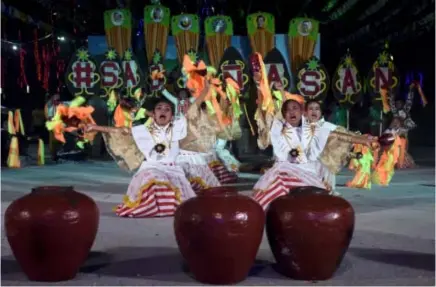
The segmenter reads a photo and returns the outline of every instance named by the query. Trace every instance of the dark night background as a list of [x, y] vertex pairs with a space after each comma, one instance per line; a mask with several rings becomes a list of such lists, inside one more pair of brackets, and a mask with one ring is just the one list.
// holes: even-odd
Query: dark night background
[[[434, 1], [422, 0], [411, 1], [403, 0], [331, 0], [327, 1], [311, 0], [297, 0], [291, 1], [279, 0], [259, 1], [197, 0], [199, 1], [161, 0], [162, 4], [170, 8], [172, 16], [181, 12], [196, 13], [204, 17], [216, 14], [224, 14], [233, 17], [235, 35], [246, 35], [245, 17], [249, 14], [260, 11], [272, 13], [276, 16], [276, 34], [287, 34], [290, 19], [299, 16], [307, 16], [318, 20], [322, 23], [320, 28], [321, 38], [321, 61], [332, 74], [341, 58], [349, 48], [357, 63], [361, 76], [366, 76], [372, 64], [383, 47], [385, 41], [389, 41], [390, 50], [401, 75], [401, 93], [407, 93], [406, 75], [423, 75], [423, 91], [430, 103], [423, 109], [417, 99], [412, 111], [412, 117], [419, 127], [410, 133], [411, 146], [434, 146], [435, 138], [435, 84], [435, 35], [434, 20], [435, 6]], [[103, 11], [119, 7], [129, 7], [135, 20], [133, 25], [142, 34], [138, 37], [133, 36], [133, 47], [141, 47], [143, 39], [142, 28], [139, 20], [143, 18], [143, 8], [149, 1], [95, 0], [15, 0], [17, 1], [2, 1], [31, 16], [35, 21], [39, 20], [56, 27], [53, 38], [39, 41], [40, 53], [43, 45], [59, 48], [58, 58], [64, 60], [67, 66], [71, 54], [76, 48], [85, 43], [88, 35], [104, 35]], [[36, 76], [36, 67], [33, 54], [34, 48], [33, 42], [35, 26], [2, 14], [2, 67], [4, 75], [2, 106], [21, 108], [26, 124], [30, 121], [32, 109], [43, 107], [46, 93]], [[21, 47], [26, 53], [26, 74], [30, 89], [30, 94], [26, 94], [26, 88], [20, 88], [17, 82], [20, 74], [19, 51], [12, 50], [12, 44], [4, 41], [19, 43], [18, 30], [22, 33]], [[367, 115], [369, 101], [365, 95], [363, 108], [356, 104], [351, 113], [354, 121]], [[49, 93], [53, 93], [57, 89], [56, 66], [52, 64]], [[65, 36], [68, 41], [60, 42], [56, 41], [57, 36]], [[50, 33], [39, 29], [38, 38]], [[145, 52], [137, 49], [135, 54], [144, 56]], [[328, 99], [333, 100], [331, 93]]]

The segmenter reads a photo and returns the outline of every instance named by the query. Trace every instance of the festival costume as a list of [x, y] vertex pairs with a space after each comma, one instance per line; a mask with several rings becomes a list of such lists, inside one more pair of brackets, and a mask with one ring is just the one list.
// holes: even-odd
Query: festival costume
[[412, 83], [409, 89], [405, 103], [402, 109], [397, 109], [395, 105], [395, 100], [393, 96], [390, 97], [390, 108], [392, 112], [394, 117], [398, 117], [403, 121], [405, 129], [401, 132], [400, 145], [400, 156], [396, 165], [396, 168], [402, 169], [405, 168], [411, 168], [415, 167], [414, 160], [408, 152], [408, 131], [417, 127], [417, 126], [410, 116], [410, 111], [412, 107], [413, 103], [414, 95], [414, 89], [417, 88], [424, 106], [425, 106], [427, 102], [425, 97], [422, 92], [421, 86], [417, 83]]
[[303, 127], [293, 127], [275, 118], [271, 131], [271, 138], [276, 162], [273, 167], [266, 172], [259, 180], [254, 187], [254, 199], [260, 203], [265, 210], [270, 202], [276, 198], [286, 194], [293, 188], [300, 186], [313, 186], [325, 189], [329, 192], [329, 186], [322, 179], [322, 175], [320, 174], [321, 164], [332, 173], [336, 174], [348, 160], [349, 152], [352, 143], [365, 143], [367, 138], [337, 130], [333, 131], [328, 128], [320, 127], [316, 133], [316, 140], [313, 140], [309, 143], [303, 139]]
[[[305, 154], [302, 140], [303, 132], [301, 127], [293, 127], [287, 123], [283, 124], [280, 120], [276, 119], [273, 123], [271, 130], [271, 142], [273, 146], [273, 151], [276, 158], [276, 162], [259, 180], [255, 185], [253, 189], [254, 193], [253, 197], [265, 210], [273, 200], [288, 193], [290, 189], [300, 186], [313, 186], [321, 188], [325, 188], [321, 178], [316, 172], [317, 168], [316, 162], [309, 162]], [[294, 154], [290, 155], [291, 149]]]
[[219, 129], [215, 120], [211, 119], [206, 111], [202, 109], [195, 103], [189, 107], [186, 115], [187, 121], [187, 136], [180, 141], [180, 152], [177, 158], [176, 163], [182, 167], [185, 172], [186, 176], [191, 184], [194, 191], [198, 191], [204, 189], [221, 185], [208, 165], [208, 159], [214, 143], [216, 139], [216, 134]]
[[[226, 117], [231, 119], [231, 123], [226, 126], [222, 132], [218, 133], [218, 138], [215, 144], [215, 154], [213, 157], [218, 159], [221, 163], [221, 164], [215, 159], [209, 163], [214, 169], [215, 174], [219, 177], [222, 183], [231, 183], [237, 181], [237, 176], [236, 172], [238, 171], [241, 164], [231, 153], [228, 149], [225, 148], [228, 141], [233, 141], [238, 139], [242, 136], [242, 132], [239, 121], [242, 114], [239, 98], [240, 96], [240, 92], [238, 84], [230, 78], [226, 78], [226, 94], [228, 101], [221, 101], [220, 105], [223, 112]], [[223, 164], [224, 166], [226, 170], [223, 170]]]
[[[321, 138], [324, 137], [323, 129], [328, 129], [326, 130], [332, 131], [336, 130], [338, 126], [326, 121], [322, 118], [316, 122], [310, 123], [304, 116], [302, 119], [302, 128], [303, 132], [302, 139], [303, 144], [306, 148], [305, 152], [309, 161], [318, 161], [318, 158], [322, 151], [325, 145]], [[317, 172], [322, 179], [325, 185], [329, 187], [329, 189], [334, 190], [336, 186], [336, 175], [332, 172], [320, 162], [317, 166]]]
[[130, 183], [123, 203], [116, 207], [115, 213], [122, 217], [153, 217], [172, 216], [178, 206], [184, 201], [195, 196], [194, 192], [181, 167], [175, 164], [176, 159], [179, 153], [179, 141], [187, 135], [186, 124], [186, 119], [182, 117], [164, 127], [157, 126], [154, 122], [149, 126], [144, 125], [136, 126], [131, 129], [131, 135], [125, 135], [120, 131], [103, 134], [107, 149], [121, 167], [131, 171], [139, 167]]
[[[222, 102], [227, 99], [227, 94], [222, 89], [222, 83], [217, 78], [213, 78], [217, 71], [212, 67], [208, 67], [200, 60], [195, 66], [187, 54], [184, 58], [182, 71], [185, 78], [185, 85], [194, 98], [198, 98], [203, 90], [205, 77], [207, 78], [210, 84], [210, 88], [204, 100], [208, 114], [208, 116], [215, 118], [219, 127], [222, 131], [218, 137], [229, 139], [231, 137], [229, 133], [229, 125], [232, 125], [232, 118], [227, 115], [223, 110], [217, 98], [219, 96]], [[222, 162], [217, 159], [216, 151], [212, 151], [207, 155], [210, 168], [221, 184], [235, 182], [237, 179], [236, 173], [228, 171]], [[227, 89], [231, 86], [230, 79], [226, 79], [227, 85]], [[203, 73], [207, 72], [205, 76]]]
[[394, 137], [394, 142], [383, 150], [379, 160], [376, 165], [371, 177], [372, 182], [376, 184], [384, 186], [388, 186], [394, 174], [394, 170], [400, 156], [401, 144], [401, 139], [399, 135], [399, 129], [388, 129], [383, 133], [388, 134], [392, 134]]

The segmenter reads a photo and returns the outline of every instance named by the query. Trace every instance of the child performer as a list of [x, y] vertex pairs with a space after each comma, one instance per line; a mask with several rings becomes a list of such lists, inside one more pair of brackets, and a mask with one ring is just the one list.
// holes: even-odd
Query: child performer
[[401, 128], [401, 118], [394, 118], [391, 123], [390, 128], [384, 131], [384, 135], [393, 143], [389, 145], [384, 147], [379, 161], [376, 164], [375, 169], [372, 174], [371, 179], [373, 183], [384, 186], [388, 186], [394, 174], [395, 165], [397, 164], [401, 155], [402, 145], [401, 140], [401, 136], [406, 130], [403, 128]]
[[398, 161], [395, 167], [400, 169], [409, 168], [413, 168], [416, 166], [414, 161], [410, 154], [408, 153], [407, 148], [407, 135], [409, 130], [405, 125], [404, 121], [398, 117], [394, 117], [391, 122], [390, 127], [383, 133], [389, 133], [395, 135], [393, 136], [398, 136], [399, 150], [399, 154]]
[[401, 99], [397, 99], [391, 94], [390, 101], [390, 108], [394, 117], [392, 121], [394, 124], [401, 123], [401, 151], [399, 160], [396, 167], [401, 169], [404, 168], [411, 168], [415, 167], [413, 159], [407, 152], [408, 148], [408, 132], [413, 129], [417, 127], [416, 123], [411, 119], [410, 114], [411, 109], [413, 104], [414, 95], [414, 91], [417, 90], [421, 98], [422, 103], [424, 107], [428, 103], [422, 91], [421, 87], [418, 82], [414, 82], [410, 85], [406, 101]]
[[[271, 140], [276, 161], [273, 167], [266, 172], [259, 180], [254, 187], [254, 198], [265, 210], [272, 200], [280, 196], [286, 195], [290, 189], [300, 186], [312, 186], [320, 188], [325, 188], [322, 178], [317, 172], [317, 162], [309, 160], [305, 152], [305, 148], [302, 138], [303, 132], [301, 127], [303, 110], [302, 102], [305, 101], [301, 98], [300, 102], [292, 99], [285, 101], [282, 107], [282, 114], [284, 122], [278, 119], [274, 120], [271, 130]], [[318, 155], [313, 154], [310, 156], [318, 158], [325, 152], [329, 153], [332, 149], [336, 149], [336, 154], [330, 155], [331, 160], [341, 161], [342, 156], [338, 153], [337, 146], [333, 146], [337, 140], [352, 143], [370, 144], [370, 139], [365, 137], [354, 135], [354, 136], [334, 131], [333, 132], [326, 128], [320, 128], [318, 132], [319, 146]], [[342, 149], [341, 153], [348, 153], [349, 149]]]
[[209, 91], [209, 84], [207, 79], [203, 79], [205, 80], [203, 91], [195, 101], [189, 108], [186, 115], [187, 119], [187, 136], [180, 141], [180, 154], [178, 155], [176, 163], [183, 167], [184, 171], [195, 192], [205, 189], [221, 185], [208, 165], [208, 160], [209, 152], [211, 151], [216, 140], [216, 134], [220, 129], [216, 121], [210, 117], [206, 109], [206, 105], [204, 100]]
[[119, 164], [131, 170], [141, 165], [130, 182], [124, 202], [117, 207], [115, 213], [122, 217], [153, 217], [172, 216], [178, 206], [184, 201], [195, 196], [190, 184], [186, 178], [183, 169], [174, 164], [179, 153], [179, 141], [185, 138], [187, 132], [186, 127], [186, 120], [183, 116], [174, 120], [174, 108], [170, 102], [163, 98], [158, 98], [154, 106], [152, 114], [152, 122], [150, 126], [142, 125], [136, 126], [130, 129], [125, 127], [121, 128], [94, 126], [88, 126], [87, 131], [99, 131], [107, 133], [104, 139], [112, 156], [117, 160]]
[[[302, 126], [303, 134], [302, 139], [303, 143], [307, 148], [306, 153], [310, 161], [316, 161], [319, 160], [315, 157], [320, 154], [319, 140], [317, 136], [318, 131], [321, 127], [332, 131], [336, 130], [338, 126], [324, 120], [322, 116], [322, 110], [320, 102], [311, 99], [306, 101], [305, 108], [305, 116], [302, 121], [303, 121]], [[318, 166], [318, 171], [324, 182], [328, 186], [334, 191], [336, 184], [335, 174], [331, 172], [321, 163]]]

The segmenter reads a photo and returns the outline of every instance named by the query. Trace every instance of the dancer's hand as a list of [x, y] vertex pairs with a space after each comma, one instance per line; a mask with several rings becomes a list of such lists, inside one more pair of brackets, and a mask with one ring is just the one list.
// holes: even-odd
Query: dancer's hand
[[284, 88], [282, 84], [278, 82], [276, 82], [273, 84], [275, 89], [279, 91], [284, 91]]
[[95, 128], [96, 127], [98, 126], [95, 124], [86, 124], [88, 125], [84, 125], [83, 128], [82, 127], [84, 133], [87, 133], [96, 131]]
[[120, 128], [122, 134], [126, 135], [130, 134], [130, 128], [125, 127], [121, 127], [123, 128]]

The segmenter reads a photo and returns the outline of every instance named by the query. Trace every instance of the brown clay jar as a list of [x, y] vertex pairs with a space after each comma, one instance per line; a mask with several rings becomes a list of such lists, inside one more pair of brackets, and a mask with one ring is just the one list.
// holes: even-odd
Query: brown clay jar
[[95, 239], [99, 222], [99, 211], [95, 202], [88, 196], [74, 191], [72, 187], [52, 186], [45, 186], [32, 189], [32, 192], [12, 202], [5, 212], [5, 225], [6, 235], [14, 256], [28, 278], [33, 281], [41, 281], [52, 282], [68, 280], [74, 278], [87, 257]]
[[247, 196], [239, 195], [234, 188], [224, 187], [216, 187], [201, 191], [197, 197], [188, 200], [178, 207], [175, 214], [174, 227], [176, 239], [181, 253], [187, 262], [189, 269], [198, 281], [209, 284], [231, 284], [239, 282], [245, 279], [254, 263], [257, 252], [262, 239], [265, 219], [264, 212], [259, 204]]
[[354, 211], [351, 205], [345, 199], [327, 194], [325, 190], [314, 187], [302, 187], [291, 190], [288, 195], [275, 199], [270, 205], [266, 215], [266, 227], [267, 237], [273, 254], [276, 260], [278, 271], [284, 275], [297, 280], [325, 280], [331, 278], [341, 262], [349, 246], [354, 230]]

